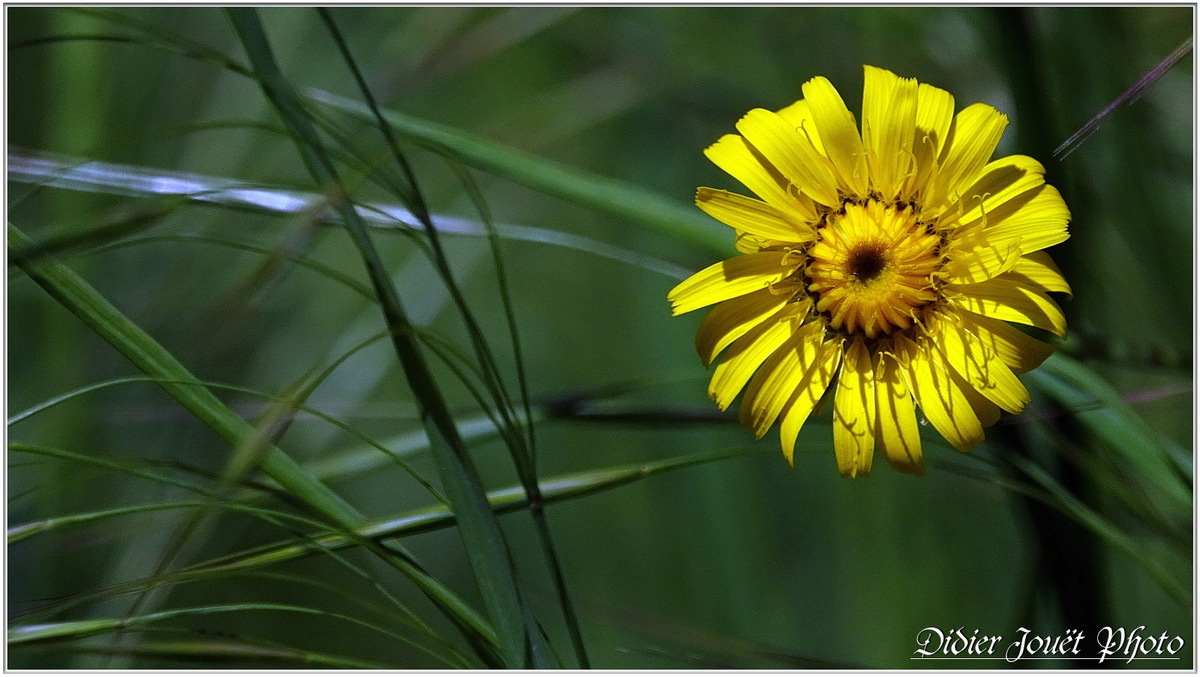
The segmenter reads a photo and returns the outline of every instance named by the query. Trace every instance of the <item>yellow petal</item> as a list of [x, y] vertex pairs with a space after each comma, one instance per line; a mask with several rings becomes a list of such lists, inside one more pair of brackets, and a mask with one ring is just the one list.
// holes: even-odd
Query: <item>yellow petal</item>
[[789, 181], [745, 139], [738, 135], [727, 134], [703, 152], [718, 167], [739, 181], [765, 202], [783, 211], [794, 210], [803, 221], [809, 222], [816, 220], [816, 212], [811, 200], [803, 195], [798, 196], [788, 193]]
[[1034, 252], [1062, 242], [1068, 238], [1067, 226], [1071, 216], [1057, 188], [1044, 184], [1012, 198], [996, 207], [988, 214], [985, 228], [989, 241], [999, 246], [1014, 243], [1018, 245], [1023, 253]]
[[880, 449], [891, 466], [901, 472], [914, 475], [925, 475], [925, 470], [918, 427], [913, 401], [895, 358], [887, 354], [880, 353], [876, 362], [876, 403], [877, 409], [876, 446]]
[[726, 410], [765, 359], [775, 351], [794, 332], [795, 324], [793, 320], [785, 316], [787, 309], [785, 308], [763, 322], [732, 343], [721, 361], [715, 368], [709, 384], [709, 395], [717, 404], [721, 410]]
[[1010, 272], [982, 283], [966, 285], [947, 285], [946, 290], [952, 296], [951, 302], [959, 308], [985, 316], [1029, 325], [1050, 331], [1065, 339], [1067, 329], [1065, 318], [1061, 310], [1053, 300]]
[[703, 187], [698, 189], [696, 197], [696, 204], [709, 215], [730, 226], [765, 239], [793, 243], [812, 241], [815, 235], [812, 226], [785, 212], [764, 202], [726, 191]]
[[1037, 340], [1002, 321], [968, 312], [960, 312], [958, 316], [966, 331], [985, 344], [987, 348], [1016, 373], [1024, 373], [1037, 367], [1054, 352], [1055, 346]]
[[847, 108], [839, 93], [827, 79], [819, 76], [805, 83], [802, 87], [804, 98], [808, 103], [826, 153], [836, 169], [842, 185], [850, 193], [857, 196], [866, 196], [869, 192], [866, 159], [854, 116]]
[[1071, 289], [1058, 268], [1049, 255], [1044, 252], [1038, 251], [1028, 254], [1020, 259], [1012, 271], [1015, 276], [1021, 276], [1031, 284], [1050, 292], [1059, 292], [1071, 294]]
[[943, 155], [935, 182], [935, 188], [929, 199], [934, 207], [940, 202], [953, 202], [962, 196], [976, 180], [995, 149], [1008, 122], [1007, 117], [988, 104], [976, 103], [965, 108], [955, 116], [947, 145], [943, 150]]
[[921, 82], [918, 86], [917, 97], [916, 127], [912, 146], [914, 155], [914, 163], [913, 170], [906, 183], [900, 199], [907, 199], [925, 194], [929, 183], [936, 175], [938, 162], [947, 139], [954, 115], [954, 98], [946, 91]]
[[777, 114], [794, 129], [800, 130], [811, 142], [816, 150], [824, 156], [825, 150], [819, 136], [819, 131], [814, 124], [810, 106], [807, 101], [802, 99], [778, 111]]
[[936, 318], [929, 322], [930, 332], [941, 358], [961, 376], [968, 386], [1007, 411], [1015, 414], [1021, 412], [1030, 399], [1028, 391], [1013, 373], [984, 341], [978, 339], [947, 318]]
[[800, 327], [791, 337], [764, 362], [746, 389], [740, 408], [740, 422], [751, 430], [757, 438], [761, 438], [775, 421], [783, 408], [799, 385], [806, 371], [811, 368], [823, 338], [824, 329], [820, 322], [808, 322]]
[[943, 269], [946, 281], [959, 284], [971, 284], [989, 280], [1013, 269], [1020, 259], [1021, 251], [1016, 243], [1001, 245], [992, 242], [981, 224], [968, 228], [955, 230], [951, 234], [951, 245], [949, 249], [949, 260]]
[[1000, 408], [969, 385], [958, 373], [951, 372], [950, 376], [959, 389], [963, 393], [983, 428], [990, 427], [998, 421], [1001, 415]]
[[863, 123], [862, 140], [866, 155], [872, 185], [885, 201], [891, 201], [897, 196], [913, 164], [913, 130], [916, 124], [918, 82], [914, 79], [902, 79], [889, 71], [872, 66], [864, 66]]
[[[1030, 199], [1032, 195], [1021, 201], [1020, 196], [1044, 184], [1044, 167], [1040, 162], [1027, 156], [1015, 155], [996, 160], [984, 166], [979, 177], [961, 196], [963, 212], [955, 215], [959, 224], [969, 226], [977, 223], [994, 224], [1002, 220], [1006, 214], [1010, 214]], [[1001, 208], [1012, 200], [1018, 200], [1012, 205]], [[946, 227], [953, 224], [940, 224]]]
[[788, 301], [790, 294], [778, 294], [770, 289], [764, 289], [743, 296], [722, 302], [707, 314], [697, 330], [695, 341], [697, 351], [706, 367], [710, 365], [717, 354], [752, 328], [762, 323], [779, 311]]
[[782, 451], [789, 465], [793, 465], [794, 448], [798, 435], [814, 408], [825, 393], [837, 372], [842, 354], [842, 339], [822, 342], [818, 348], [814, 364], [801, 379], [801, 383], [781, 412], [780, 437]]
[[925, 418], [952, 446], [961, 451], [967, 451], [983, 440], [984, 435], [978, 416], [958, 385], [952, 380], [950, 370], [937, 353], [918, 346], [902, 336], [897, 341], [898, 354], [906, 381]]
[[876, 418], [875, 374], [870, 354], [861, 339], [855, 339], [847, 350], [840, 373], [834, 403], [833, 437], [839, 472], [845, 477], [865, 476], [870, 472], [874, 449]]
[[768, 241], [762, 238], [744, 232], [738, 231], [735, 240], [735, 249], [739, 252], [745, 254], [751, 254], [760, 252], [768, 246]]
[[781, 279], [796, 267], [793, 263], [789, 268], [783, 265], [784, 253], [779, 251], [767, 251], [737, 256], [712, 265], [686, 279], [669, 292], [667, 299], [673, 303], [673, 314], [677, 315], [765, 288]]
[[799, 190], [815, 201], [828, 206], [835, 207], [840, 205], [837, 183], [828, 160], [817, 151], [803, 132], [791, 126], [777, 114], [763, 109], [753, 109], [737, 123], [737, 129], [771, 164]]

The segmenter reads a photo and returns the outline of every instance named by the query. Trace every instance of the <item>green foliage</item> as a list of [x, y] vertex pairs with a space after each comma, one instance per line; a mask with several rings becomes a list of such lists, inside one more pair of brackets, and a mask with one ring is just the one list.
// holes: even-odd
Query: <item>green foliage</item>
[[[1191, 8], [391, 7], [387, 8], [9, 8], [9, 667], [17, 669], [338, 668], [911, 668], [918, 630], [932, 626], [1013, 637], [1020, 625], [1044, 634], [1114, 625], [1192, 638], [1192, 458], [1191, 59], [1182, 59], [1059, 161], [1052, 151], [1190, 37]], [[864, 61], [951, 90], [960, 105], [985, 100], [1013, 119], [1000, 151], [1037, 156], [1073, 211], [1072, 238], [1052, 251], [1075, 291], [1065, 304], [1072, 336], [1043, 367], [1021, 377], [1035, 397], [1025, 415], [1003, 418], [968, 456], [924, 434], [931, 473], [918, 479], [886, 471], [851, 483], [835, 473], [826, 411], [802, 433], [793, 472], [770, 435], [759, 443], [703, 398], [705, 373], [691, 349], [697, 318], [671, 318], [665, 294], [679, 279], [732, 249], [731, 233], [690, 205], [696, 186], [739, 189], [701, 155], [750, 108], [788, 105], [809, 77], [827, 75], [856, 110]], [[1137, 667], [1193, 668], [1191, 646], [1175, 661]], [[997, 658], [970, 667], [1012, 667]]]

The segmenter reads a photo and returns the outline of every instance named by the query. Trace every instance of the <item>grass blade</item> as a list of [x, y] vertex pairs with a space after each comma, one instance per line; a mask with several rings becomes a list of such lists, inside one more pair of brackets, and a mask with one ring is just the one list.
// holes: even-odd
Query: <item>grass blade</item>
[[[649, 463], [627, 465], [568, 474], [548, 479], [541, 483], [541, 494], [546, 504], [565, 502], [610, 490], [665, 472], [755, 453], [762, 450], [738, 450], [713, 453], [692, 454]], [[332, 533], [308, 537], [296, 542], [266, 546], [197, 565], [198, 570], [218, 569], [235, 570], [276, 564], [328, 550], [337, 550], [357, 545], [356, 539], [347, 538], [344, 534]], [[455, 513], [444, 505], [436, 505], [369, 523], [355, 533], [358, 538], [375, 540], [420, 534], [453, 526], [456, 520]], [[507, 514], [528, 508], [528, 498], [522, 485], [488, 492], [488, 501], [496, 514]]]
[[1143, 479], [1154, 487], [1157, 494], [1171, 506], [1171, 513], [1191, 512], [1192, 500], [1191, 491], [1184, 477], [1185, 471], [1176, 465], [1171, 454], [1160, 441], [1158, 434], [1123, 398], [1107, 381], [1083, 364], [1058, 352], [1028, 376], [1035, 385], [1067, 410], [1099, 440], [1119, 456]]
[[[610, 214], [622, 220], [634, 222], [723, 255], [732, 252], [733, 242], [727, 228], [690, 206], [664, 197], [658, 193], [551, 161], [478, 136], [393, 111], [384, 111], [385, 120], [402, 136], [447, 149], [466, 164], [544, 193]], [[311, 91], [310, 96], [313, 100], [367, 121], [373, 118], [370, 108], [356, 101], [321, 91]]]
[[[239, 417], [219, 400], [167, 351], [68, 267], [53, 259], [40, 258], [21, 265], [26, 274], [148, 376], [163, 379], [158, 383], [163, 390], [235, 449], [256, 435], [255, 427]], [[277, 446], [269, 444], [262, 457], [260, 468], [299, 500], [343, 529], [352, 531], [366, 520], [356, 509], [309, 474]], [[375, 548], [376, 553], [404, 573], [471, 637], [486, 638], [493, 636], [490, 627], [460, 598], [410, 560], [384, 548]], [[33, 241], [13, 225], [8, 224], [8, 247], [26, 248], [34, 245]]]
[[1176, 580], [1159, 561], [1127, 534], [1113, 525], [1101, 515], [1075, 496], [1036, 463], [1014, 455], [1010, 461], [1034, 482], [1046, 491], [1047, 503], [1069, 517], [1091, 530], [1115, 548], [1123, 552], [1137, 563], [1173, 598], [1182, 605], [1187, 605], [1191, 598], [1190, 592], [1185, 585]]
[[459, 519], [459, 527], [482, 597], [493, 621], [505, 665], [514, 669], [526, 665], [530, 637], [525, 626], [523, 605], [507, 547], [494, 516], [488, 506], [481, 481], [420, 350], [388, 272], [368, 236], [365, 224], [346, 199], [336, 172], [312, 124], [277, 65], [257, 13], [248, 7], [227, 10], [259, 78], [260, 85], [293, 135], [307, 167], [318, 184], [334, 190], [334, 204], [361, 255], [379, 298], [401, 365], [410, 386], [421, 405], [422, 414], [442, 483]]
[[[9, 153], [8, 180], [70, 190], [145, 198], [179, 196], [191, 203], [210, 205], [259, 213], [294, 214], [314, 209], [326, 200], [323, 196], [218, 177], [40, 154]], [[503, 239], [543, 244], [584, 252], [637, 267], [678, 280], [686, 278], [692, 270], [650, 255], [574, 234], [529, 226], [499, 223], [494, 226], [497, 233]], [[369, 227], [390, 230], [418, 230], [414, 213], [397, 205], [370, 203], [356, 206], [356, 210]], [[444, 214], [430, 214], [431, 222], [440, 233], [475, 237], [487, 235], [488, 229], [483, 223]], [[339, 223], [332, 215], [322, 215], [321, 223]]]
[[1177, 63], [1192, 51], [1194, 38], [1190, 37], [1176, 49], [1091, 119], [1054, 150], [1054, 157], [1063, 160], [1090, 138], [1121, 104], [1131, 105], [1139, 99], [1143, 91], [1159, 79]]

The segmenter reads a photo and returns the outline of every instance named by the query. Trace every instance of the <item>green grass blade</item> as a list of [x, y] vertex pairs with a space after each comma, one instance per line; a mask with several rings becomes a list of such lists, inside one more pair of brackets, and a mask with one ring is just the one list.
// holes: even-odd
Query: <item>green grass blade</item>
[[[147, 375], [167, 379], [160, 384], [164, 390], [229, 443], [236, 446], [254, 434], [254, 428], [231, 411], [204, 386], [186, 384], [197, 381], [184, 366], [70, 269], [54, 260], [44, 258], [24, 262], [21, 267], [31, 278], [113, 346]], [[341, 522], [353, 523], [361, 518], [355, 509], [331, 491], [308, 476], [280, 449], [273, 447], [263, 460], [264, 471], [324, 514]], [[34, 242], [12, 224], [8, 225], [9, 252], [34, 246]]]
[[[636, 223], [726, 256], [733, 250], [733, 239], [728, 229], [690, 205], [664, 197], [658, 193], [551, 161], [472, 134], [393, 111], [384, 111], [385, 120], [402, 136], [447, 149], [468, 165], [544, 193], [610, 214], [620, 219]], [[374, 119], [369, 107], [356, 101], [321, 91], [314, 91], [309, 93], [313, 100], [367, 121]]]
[[193, 59], [208, 62], [243, 76], [252, 76], [248, 68], [205, 44], [188, 38], [173, 30], [140, 20], [110, 8], [74, 7], [71, 11], [134, 30], [146, 39], [145, 44]]
[[375, 299], [373, 291], [353, 278], [333, 268], [301, 255], [282, 252], [250, 243], [208, 235], [189, 234], [177, 235], [153, 235], [130, 238], [93, 250], [93, 254], [129, 246], [158, 243], [197, 243], [230, 248], [267, 256], [280, 255], [285, 261], [310, 270], [353, 291], [373, 303]]
[[1127, 555], [1142, 567], [1172, 597], [1182, 605], [1188, 604], [1191, 598], [1190, 590], [1170, 574], [1160, 561], [1128, 535], [1112, 524], [1101, 515], [1071, 493], [1036, 463], [1014, 455], [1010, 461], [1046, 492], [1048, 503], [1079, 523], [1091, 530], [1114, 547]]
[[[297, 534], [297, 529], [320, 530], [327, 527], [323, 522], [300, 515], [250, 505], [247, 501], [259, 497], [261, 493], [247, 494], [233, 500], [207, 487], [146, 469], [149, 464], [135, 463], [37, 445], [9, 442], [9, 451], [63, 459], [124, 473], [164, 485], [180, 488], [210, 499], [206, 504], [197, 502], [126, 507], [58, 517], [15, 527], [9, 530], [9, 545], [28, 537], [56, 529], [78, 526], [96, 519], [103, 519], [152, 510], [165, 510], [189, 506], [203, 508], [216, 507], [253, 516], [289, 534]], [[204, 580], [211, 572], [178, 569], [173, 571], [158, 572], [148, 577], [74, 595], [60, 601], [34, 610], [13, 615], [9, 621], [23, 620], [31, 614], [41, 617], [61, 615], [66, 610], [86, 602], [128, 594], [144, 594], [162, 586]], [[470, 667], [471, 663], [453, 646], [440, 637], [405, 605], [381, 585], [375, 577], [330, 550], [317, 546], [317, 550], [333, 559], [370, 584], [403, 615], [397, 620], [426, 638], [428, 643], [414, 645], [432, 657], [453, 666]], [[368, 547], [372, 544], [351, 535], [351, 540]]]
[[104, 519], [147, 512], [178, 510], [209, 507], [211, 503], [194, 502], [175, 502], [125, 506], [117, 508], [65, 515], [40, 520], [10, 527], [7, 531], [7, 541], [10, 546], [32, 536], [60, 529]]
[[[364, 222], [346, 199], [335, 199], [334, 204], [362, 257], [379, 299], [402, 367], [409, 384], [422, 406], [422, 413], [438, 470], [447, 494], [459, 518], [459, 527], [479, 589], [495, 628], [505, 665], [514, 669], [526, 665], [529, 637], [525, 626], [523, 606], [509, 554], [495, 517], [489, 508], [481, 482], [419, 348], [390, 277], [368, 235]], [[311, 122], [276, 63], [257, 13], [253, 9], [235, 8], [228, 11], [264, 91], [292, 133], [308, 169], [318, 184], [334, 190], [337, 198], [345, 194], [333, 166]]]
[[[43, 258], [26, 262], [22, 268], [28, 276], [147, 375], [161, 379], [160, 387], [234, 448], [256, 435], [255, 428], [232, 412], [167, 351], [68, 267], [52, 259]], [[299, 500], [340, 527], [351, 531], [366, 520], [356, 509], [309, 474], [277, 446], [269, 445], [262, 457], [261, 469]], [[440, 608], [473, 637], [486, 638], [492, 636], [492, 630], [469, 605], [414, 563], [390, 551], [378, 549], [376, 553], [411, 578]], [[8, 247], [24, 248], [35, 244], [23, 232], [8, 223]]]
[[[1190, 513], [1192, 506], [1191, 490], [1184, 477], [1184, 470], [1178, 467], [1157, 433], [1121, 396], [1106, 380], [1083, 364], [1061, 353], [1056, 353], [1038, 369], [1028, 375], [1032, 383], [1066, 409], [1099, 440], [1126, 462], [1141, 478], [1154, 487], [1156, 494], [1169, 503], [1172, 512]], [[1093, 406], [1098, 401], [1101, 407]]]
[[[344, 473], [346, 466], [359, 470], [378, 466], [385, 458], [392, 461], [430, 491], [434, 497], [440, 498], [440, 494], [417, 472], [403, 460], [403, 456], [428, 447], [428, 438], [422, 432], [399, 436], [384, 443], [376, 441], [355, 428], [324, 412], [306, 405], [300, 405], [296, 409], [324, 421], [363, 442], [367, 447], [355, 451], [345, 459], [327, 462], [319, 459], [311, 463], [318, 468], [325, 468], [331, 464], [334, 469]], [[210, 389], [227, 391], [246, 395], [272, 403], [282, 402], [283, 398], [253, 389], [208, 381], [195, 381], [164, 379], [149, 377], [128, 377], [94, 384], [77, 389], [42, 402], [14, 416], [10, 423], [27, 418], [77, 396], [112, 386], [148, 382], [153, 383], [198, 384]], [[472, 439], [483, 439], [496, 433], [494, 422], [472, 419], [463, 423], [463, 435]], [[386, 336], [381, 334], [363, 341], [358, 348]], [[367, 455], [376, 457], [368, 462]], [[392, 446], [398, 447], [400, 451], [393, 451]]]
[[[738, 450], [713, 453], [691, 454], [655, 462], [620, 466], [568, 474], [548, 479], [541, 483], [541, 495], [547, 505], [581, 498], [614, 489], [665, 472], [746, 455], [760, 450]], [[277, 564], [327, 550], [335, 550], [355, 546], [357, 541], [342, 534], [333, 533], [313, 536], [296, 542], [263, 547], [197, 565], [198, 568], [242, 569]], [[453, 526], [456, 521], [455, 513], [444, 505], [436, 505], [372, 522], [356, 532], [357, 538], [375, 540], [420, 534]], [[489, 492], [488, 501], [496, 514], [506, 514], [527, 509], [528, 500], [524, 487], [519, 485]]]

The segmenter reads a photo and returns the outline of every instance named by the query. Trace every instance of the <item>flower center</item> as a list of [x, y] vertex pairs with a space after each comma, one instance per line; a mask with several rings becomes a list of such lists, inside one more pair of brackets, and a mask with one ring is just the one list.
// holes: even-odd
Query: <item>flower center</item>
[[872, 245], [866, 245], [858, 248], [851, 252], [847, 261], [847, 267], [851, 276], [862, 282], [869, 282], [883, 272], [889, 262], [884, 251]]
[[863, 204], [847, 203], [841, 211], [829, 215], [819, 231], [819, 240], [808, 249], [809, 263], [804, 272], [804, 283], [819, 312], [826, 316], [830, 329], [847, 336], [859, 335], [871, 339], [910, 327], [919, 319], [923, 309], [939, 299], [933, 275], [941, 267], [940, 252], [941, 238], [919, 221], [911, 208], [886, 205], [872, 200]]

